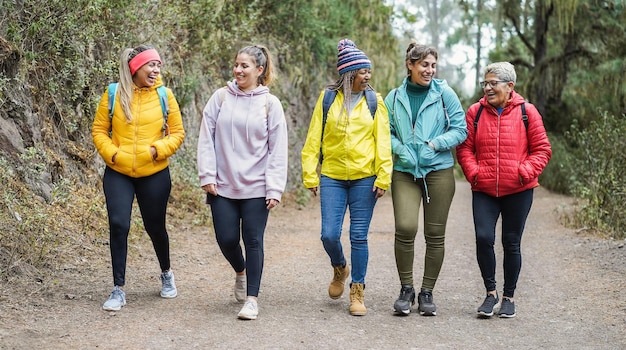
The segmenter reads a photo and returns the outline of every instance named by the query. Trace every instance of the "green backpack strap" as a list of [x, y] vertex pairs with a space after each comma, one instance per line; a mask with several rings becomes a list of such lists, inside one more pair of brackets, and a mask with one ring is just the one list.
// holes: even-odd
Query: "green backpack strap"
[[108, 86], [108, 103], [109, 119], [112, 120], [113, 114], [113, 110], [115, 103], [116, 92], [118, 84], [119, 83], [110, 83]]
[[[169, 104], [166, 87], [162, 85], [156, 89], [159, 99], [161, 106], [163, 118], [164, 119], [162, 129], [163, 137], [167, 134], [167, 124], [169, 112]], [[116, 94], [118, 83], [110, 83], [108, 86], [108, 103], [109, 117], [111, 124], [112, 129], [112, 119], [114, 114], [115, 100], [117, 93]]]
[[169, 112], [169, 105], [166, 87], [162, 85], [156, 89], [160, 100], [163, 117], [163, 125], [162, 127], [163, 137], [166, 137], [168, 125], [167, 124]]

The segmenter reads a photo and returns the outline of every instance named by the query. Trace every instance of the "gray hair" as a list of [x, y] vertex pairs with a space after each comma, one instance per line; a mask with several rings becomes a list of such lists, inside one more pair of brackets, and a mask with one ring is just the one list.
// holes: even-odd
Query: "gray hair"
[[484, 68], [484, 76], [491, 73], [496, 75], [499, 78], [505, 81], [509, 81], [515, 84], [516, 82], [516, 73], [514, 67], [511, 63], [507, 62], [495, 62], [488, 65]]

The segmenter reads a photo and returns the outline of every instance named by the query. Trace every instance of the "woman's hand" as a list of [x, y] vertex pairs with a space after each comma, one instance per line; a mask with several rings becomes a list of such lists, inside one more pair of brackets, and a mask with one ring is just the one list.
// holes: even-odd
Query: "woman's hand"
[[372, 190], [372, 192], [376, 192], [376, 197], [377, 199], [382, 197], [386, 192], [384, 189], [379, 188], [375, 186], [374, 186]]
[[317, 185], [316, 187], [308, 188], [308, 190], [314, 195], [312, 196], [317, 196], [318, 189]]
[[275, 207], [279, 204], [279, 201], [275, 199], [266, 199], [267, 209], [269, 210]]
[[206, 192], [211, 194], [212, 195], [216, 196], [217, 194], [216, 184], [208, 184], [203, 186], [202, 185], [202, 189]]
[[157, 160], [156, 159], [158, 156], [156, 148], [153, 146], [150, 147], [150, 152], [153, 160]]

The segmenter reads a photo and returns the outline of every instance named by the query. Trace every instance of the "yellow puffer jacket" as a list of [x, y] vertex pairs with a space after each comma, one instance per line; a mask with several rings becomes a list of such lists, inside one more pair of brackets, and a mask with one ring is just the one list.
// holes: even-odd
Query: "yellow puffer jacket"
[[[164, 119], [161, 106], [156, 88], [162, 85], [161, 77], [159, 76], [154, 86], [147, 88], [140, 88], [134, 87], [131, 105], [132, 120], [128, 124], [118, 95], [115, 100], [114, 113], [112, 120], [112, 133], [108, 134], [111, 127], [108, 108], [108, 90], [104, 93], [99, 104], [92, 127], [92, 136], [94, 144], [107, 166], [118, 172], [135, 178], [148, 176], [156, 173], [168, 167], [168, 158], [175, 153], [184, 140], [184, 131], [180, 109], [175, 97], [169, 87], [167, 91], [169, 110], [167, 125], [167, 135], [163, 137], [163, 125]], [[153, 145], [157, 151], [157, 157], [153, 161], [150, 150]], [[115, 164], [112, 160], [115, 155]]]
[[324, 156], [321, 168], [321, 174], [336, 180], [356, 180], [376, 175], [375, 186], [382, 189], [387, 190], [391, 182], [392, 162], [390, 128], [387, 109], [380, 94], [377, 92], [377, 111], [373, 119], [364, 97], [358, 102], [352, 111], [349, 120], [344, 117], [337, 118], [342, 112], [344, 96], [341, 90], [336, 96], [328, 112], [323, 141], [321, 140], [322, 126], [322, 103], [324, 91], [322, 91], [315, 106], [307, 135], [306, 141], [301, 152], [303, 185], [307, 188], [318, 187], [320, 181], [317, 171], [321, 141]]

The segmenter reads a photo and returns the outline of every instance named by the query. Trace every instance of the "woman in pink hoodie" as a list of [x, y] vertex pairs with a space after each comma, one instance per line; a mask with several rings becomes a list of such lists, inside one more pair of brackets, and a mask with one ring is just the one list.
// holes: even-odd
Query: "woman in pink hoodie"
[[[286, 185], [287, 175], [288, 141], [286, 122], [282, 105], [278, 98], [270, 93], [268, 86], [273, 80], [273, 64], [267, 48], [259, 45], [243, 47], [237, 54], [233, 67], [234, 80], [227, 83], [226, 87], [219, 89], [213, 94], [204, 108], [198, 143], [197, 161], [200, 184], [207, 195], [207, 202], [211, 207], [214, 228], [217, 242], [223, 254], [236, 273], [234, 292], [237, 301], [245, 302], [237, 317], [241, 319], [256, 319], [258, 314], [257, 298], [259, 291], [264, 259], [263, 241], [269, 210], [278, 205]], [[245, 258], [240, 243], [242, 238], [245, 248]]]

